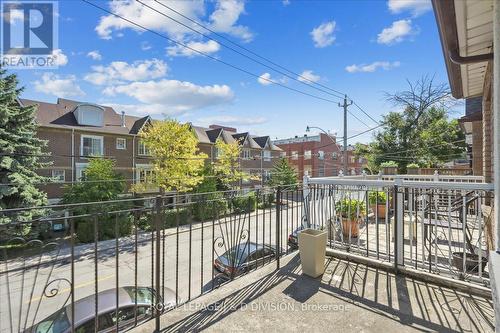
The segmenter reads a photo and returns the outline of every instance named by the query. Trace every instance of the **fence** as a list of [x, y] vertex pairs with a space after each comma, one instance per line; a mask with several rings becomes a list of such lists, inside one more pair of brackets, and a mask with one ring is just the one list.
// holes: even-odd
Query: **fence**
[[0, 332], [61, 332], [114, 330], [122, 331], [154, 318], [158, 328], [160, 314], [210, 291], [231, 280], [270, 263], [275, 263], [279, 268], [279, 257], [291, 250], [287, 244], [287, 236], [301, 225], [303, 198], [302, 189], [289, 188], [279, 189], [274, 188], [245, 193], [236, 191], [155, 197], [69, 205], [55, 205], [33, 209], [14, 209], [0, 211], [1, 219], [10, 221], [1, 225], [0, 236]]
[[483, 207], [492, 197], [492, 184], [461, 182], [406, 181], [398, 177], [394, 181], [383, 180], [343, 179], [338, 177], [306, 179], [305, 184], [307, 223], [316, 228], [328, 229], [329, 241], [328, 246], [341, 251], [345, 251], [393, 264], [396, 269], [404, 266], [481, 285], [489, 285], [487, 258], [488, 248], [486, 244], [489, 220], [482, 213]]

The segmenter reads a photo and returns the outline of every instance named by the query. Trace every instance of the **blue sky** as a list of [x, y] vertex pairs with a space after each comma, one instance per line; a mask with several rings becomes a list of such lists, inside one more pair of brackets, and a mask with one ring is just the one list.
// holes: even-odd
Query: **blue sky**
[[[144, 32], [81, 1], [60, 1], [59, 30], [58, 70], [18, 70], [21, 82], [26, 87], [23, 97], [53, 102], [60, 97], [111, 105], [130, 114], [139, 115], [151, 114], [154, 118], [162, 118], [166, 115], [201, 125], [213, 123], [237, 127], [239, 131], [249, 131], [281, 138], [304, 134], [305, 125], [319, 126], [342, 135], [342, 110], [336, 104], [311, 98], [278, 86], [274, 82], [337, 102], [338, 98], [322, 93], [242, 57], [214, 42], [203, 38], [134, 1], [109, 2], [96, 1], [99, 5], [159, 32], [264, 78], [260, 80], [202, 56], [197, 55], [149, 32]], [[347, 94], [376, 119], [396, 108], [385, 101], [384, 92], [393, 92], [406, 88], [406, 79], [413, 81], [424, 75], [435, 75], [436, 82], [448, 82], [435, 20], [429, 1], [404, 0], [396, 1], [220, 1], [205, 2], [191, 1], [165, 2], [168, 6], [208, 26], [222, 35], [283, 66], [312, 80]], [[348, 135], [353, 135], [368, 128], [350, 115]], [[200, 29], [155, 2], [147, 1], [149, 5], [182, 21], [196, 29]], [[370, 126], [376, 125], [353, 106], [349, 109]], [[372, 136], [368, 133], [355, 140], [366, 141]]]

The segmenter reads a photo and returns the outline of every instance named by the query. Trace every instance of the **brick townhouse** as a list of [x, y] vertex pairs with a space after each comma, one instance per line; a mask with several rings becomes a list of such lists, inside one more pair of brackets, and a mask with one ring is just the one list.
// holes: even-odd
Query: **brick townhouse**
[[[143, 181], [152, 176], [152, 170], [151, 159], [145, 146], [137, 135], [144, 126], [153, 120], [148, 116], [138, 117], [118, 113], [111, 107], [59, 98], [55, 104], [25, 99], [19, 101], [24, 105], [37, 105], [36, 119], [38, 123], [38, 136], [42, 139], [47, 140], [47, 150], [51, 155], [52, 166], [38, 171], [42, 175], [54, 178], [56, 182], [42, 187], [52, 201], [56, 201], [63, 193], [63, 185], [78, 181], [81, 177], [84, 170], [88, 164], [88, 157], [93, 155], [113, 158], [116, 163], [116, 170], [123, 175], [129, 187], [134, 183]], [[191, 125], [194, 132], [199, 141], [200, 150], [206, 153], [212, 161], [216, 156], [215, 142], [219, 137], [225, 142], [239, 142], [242, 146], [241, 168], [258, 175], [268, 176], [273, 164], [281, 150], [271, 142], [268, 136], [256, 137], [246, 133], [236, 133], [235, 129], [213, 125], [207, 128]], [[242, 185], [251, 187], [262, 185], [263, 182], [250, 182]]]
[[[286, 156], [291, 164], [295, 169], [300, 177], [307, 171], [310, 176], [315, 177], [320, 177], [337, 176], [343, 168], [343, 159], [344, 159], [342, 146], [336, 143], [336, 136], [320, 133], [319, 135], [311, 136], [305, 135], [301, 137], [297, 136], [293, 138], [275, 140], [274, 143], [283, 150], [281, 156]], [[354, 154], [354, 146], [348, 146], [347, 157], [349, 174], [360, 174], [366, 163], [363, 158], [357, 158]]]

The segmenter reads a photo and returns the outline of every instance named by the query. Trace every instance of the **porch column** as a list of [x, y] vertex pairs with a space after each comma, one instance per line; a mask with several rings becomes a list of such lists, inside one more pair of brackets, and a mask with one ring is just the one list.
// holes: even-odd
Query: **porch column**
[[493, 171], [494, 193], [494, 216], [495, 238], [495, 245], [497, 253], [500, 253], [500, 146], [500, 83], [500, 3], [497, 1], [493, 1], [493, 50], [494, 56], [492, 76], [493, 94], [492, 108], [493, 132]]

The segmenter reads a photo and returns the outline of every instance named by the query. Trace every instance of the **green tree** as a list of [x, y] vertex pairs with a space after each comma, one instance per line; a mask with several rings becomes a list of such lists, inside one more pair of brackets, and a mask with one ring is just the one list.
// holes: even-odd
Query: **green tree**
[[[38, 175], [36, 171], [49, 165], [45, 156], [50, 156], [43, 152], [47, 142], [37, 137], [37, 124], [35, 118], [36, 106], [22, 106], [17, 98], [24, 89], [18, 87], [18, 81], [15, 74], [7, 74], [6, 70], [0, 68], [0, 210], [12, 208], [27, 207], [35, 207], [47, 204], [47, 195], [36, 186], [50, 179]], [[19, 221], [28, 221], [43, 214], [43, 210], [34, 209], [15, 214], [4, 215], [0, 214], [0, 223], [7, 223], [12, 220]]]
[[464, 156], [465, 150], [465, 136], [460, 128], [457, 119], [448, 119], [448, 111], [450, 104], [451, 96], [446, 85], [435, 85], [432, 79], [425, 77], [413, 84], [409, 83], [409, 90], [387, 95], [389, 101], [393, 102], [396, 106], [404, 108], [402, 112], [391, 112], [384, 116], [382, 129], [374, 135], [374, 140], [366, 147], [357, 146], [356, 154], [365, 157], [368, 161], [369, 168], [377, 171], [381, 163], [393, 160], [398, 163], [400, 172], [405, 172], [408, 164], [417, 163], [422, 166], [437, 167], [444, 163]]
[[271, 177], [269, 181], [269, 186], [280, 186], [293, 185], [298, 183], [297, 173], [293, 167], [291, 167], [286, 158], [281, 158], [273, 167], [271, 173]]
[[[122, 176], [114, 171], [115, 163], [113, 160], [95, 157], [90, 159], [89, 163], [83, 174], [82, 181], [70, 185], [64, 186], [63, 203], [68, 204], [96, 202], [105, 202], [119, 199], [120, 194], [124, 193], [126, 189], [126, 185]], [[118, 236], [123, 236], [129, 234], [131, 230], [131, 220], [128, 213], [121, 213], [117, 214], [109, 212], [123, 210], [129, 207], [129, 203], [111, 203], [76, 206], [78, 207], [71, 209], [74, 216], [99, 213], [98, 223], [99, 239], [111, 239], [115, 237], [115, 223], [118, 223], [119, 231]], [[78, 239], [82, 242], [90, 242], [94, 241], [94, 227], [93, 218], [75, 218], [75, 228]]]
[[[154, 183], [165, 191], [170, 191], [175, 190], [179, 192], [186, 192], [191, 190], [203, 180], [203, 171], [207, 157], [206, 154], [199, 152], [197, 139], [191, 130], [189, 124], [180, 124], [177, 120], [170, 119], [161, 121], [155, 121], [141, 130], [140, 135], [141, 139], [149, 150], [153, 160], [153, 169], [155, 174]], [[138, 184], [135, 188], [139, 190], [146, 184]]]
[[229, 189], [237, 185], [241, 181], [251, 179], [251, 175], [243, 171], [242, 172], [239, 161], [241, 152], [240, 146], [237, 142], [229, 143], [225, 143], [222, 139], [217, 139], [215, 144], [217, 155], [213, 162], [212, 169], [214, 174], [217, 178], [219, 188], [225, 190]]

